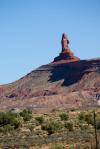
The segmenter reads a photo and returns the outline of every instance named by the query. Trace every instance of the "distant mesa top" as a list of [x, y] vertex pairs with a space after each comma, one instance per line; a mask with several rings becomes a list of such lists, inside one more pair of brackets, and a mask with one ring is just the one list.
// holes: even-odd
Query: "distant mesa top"
[[64, 63], [69, 62], [78, 61], [81, 59], [75, 56], [74, 55], [74, 54], [70, 49], [68, 46], [69, 42], [68, 38], [65, 32], [64, 34], [63, 32], [61, 42], [62, 50], [58, 57], [54, 58], [53, 64], [54, 63]]

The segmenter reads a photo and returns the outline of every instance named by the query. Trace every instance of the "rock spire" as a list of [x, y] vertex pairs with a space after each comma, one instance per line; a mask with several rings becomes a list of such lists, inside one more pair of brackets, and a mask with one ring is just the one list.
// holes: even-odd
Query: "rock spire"
[[64, 32], [62, 35], [61, 46], [62, 44], [62, 52], [67, 49], [68, 49], [68, 47], [69, 41], [67, 36]]
[[70, 50], [70, 49], [68, 45], [69, 43], [68, 37], [67, 37], [66, 33], [63, 33], [62, 36], [61, 42], [62, 50], [58, 57], [57, 56], [54, 60], [54, 62], [69, 62], [81, 60], [77, 57], [73, 55], [75, 54]]

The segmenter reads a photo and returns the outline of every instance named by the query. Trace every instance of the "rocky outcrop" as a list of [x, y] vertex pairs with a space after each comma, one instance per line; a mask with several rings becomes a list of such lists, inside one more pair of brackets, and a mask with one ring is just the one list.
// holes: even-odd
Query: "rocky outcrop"
[[57, 108], [87, 107], [100, 106], [100, 58], [96, 59], [86, 60], [80, 60], [79, 58], [75, 57], [73, 53], [68, 46], [69, 42], [68, 38], [67, 37], [65, 33], [64, 35], [63, 33], [61, 42], [62, 48], [60, 55], [54, 59], [54, 62], [46, 65], [44, 65], [29, 73], [25, 76], [18, 80], [12, 83], [0, 86], [0, 111], [2, 111], [14, 109], [21, 109], [30, 108], [36, 112], [47, 112], [50, 110]]
[[68, 46], [69, 42], [67, 35], [64, 33], [63, 32], [61, 42], [62, 50], [58, 57], [56, 57], [53, 62], [54, 63], [58, 63], [61, 62], [59, 63], [64, 62], [66, 63], [67, 62], [79, 61], [80, 59], [78, 57], [74, 56], [74, 54], [70, 49]]

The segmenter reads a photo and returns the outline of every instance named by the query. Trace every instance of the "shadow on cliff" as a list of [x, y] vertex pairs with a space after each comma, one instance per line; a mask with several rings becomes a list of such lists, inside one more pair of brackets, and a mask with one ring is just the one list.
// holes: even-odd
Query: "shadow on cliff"
[[98, 71], [99, 74], [100, 72], [100, 60], [90, 60], [92, 61], [84, 60], [79, 60], [81, 61], [66, 63], [68, 64], [59, 64], [55, 65], [54, 63], [54, 65], [51, 72], [51, 76], [50, 77], [49, 82], [53, 82], [58, 81], [63, 79], [64, 81], [62, 85], [63, 86], [68, 86], [78, 82], [82, 78], [84, 74], [87, 74], [94, 71]]

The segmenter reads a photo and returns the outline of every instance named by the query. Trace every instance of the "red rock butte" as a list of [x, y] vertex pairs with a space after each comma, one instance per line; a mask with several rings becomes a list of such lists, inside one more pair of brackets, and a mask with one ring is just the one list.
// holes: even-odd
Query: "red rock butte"
[[68, 45], [69, 43], [68, 37], [67, 37], [66, 33], [63, 33], [62, 36], [61, 42], [62, 50], [58, 57], [54, 58], [53, 64], [54, 63], [64, 63], [78, 61], [81, 59], [75, 56], [74, 55], [74, 54], [70, 49]]

